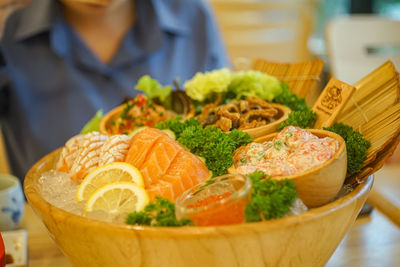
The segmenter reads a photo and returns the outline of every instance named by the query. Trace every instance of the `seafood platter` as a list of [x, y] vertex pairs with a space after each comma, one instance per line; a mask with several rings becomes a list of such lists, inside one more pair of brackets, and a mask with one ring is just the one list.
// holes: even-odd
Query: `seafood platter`
[[[59, 148], [38, 161], [27, 174], [24, 184], [26, 197], [66, 256], [77, 266], [324, 266], [356, 218], [370, 191], [373, 181], [373, 174], [393, 152], [400, 139], [400, 86], [398, 75], [391, 62], [387, 62], [355, 84], [349, 85], [335, 79], [330, 80], [313, 104], [306, 97], [315, 86], [322, 68], [320, 60], [298, 64], [280, 64], [257, 59], [249, 71], [233, 71], [226, 69], [197, 74], [181, 86], [177, 81], [174, 86], [165, 86], [147, 75], [140, 79], [135, 87], [140, 93], [104, 115], [100, 112], [83, 127], [82, 131], [68, 140]], [[382, 105], [371, 105], [370, 97], [379, 94]]]

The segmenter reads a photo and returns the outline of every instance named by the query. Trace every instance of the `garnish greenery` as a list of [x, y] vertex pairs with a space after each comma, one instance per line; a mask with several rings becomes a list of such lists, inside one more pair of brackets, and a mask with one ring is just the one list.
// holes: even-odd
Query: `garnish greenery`
[[262, 171], [257, 171], [247, 176], [252, 180], [253, 185], [251, 195], [251, 202], [245, 207], [245, 221], [252, 222], [260, 221], [264, 219], [270, 219], [283, 217], [286, 213], [290, 211], [290, 207], [298, 196], [296, 190], [294, 182], [288, 179], [276, 180], [266, 176]]
[[213, 126], [208, 126], [203, 128], [199, 122], [193, 118], [191, 118], [181, 123], [180, 118], [176, 118], [159, 123], [154, 127], [161, 129], [169, 129], [175, 133], [177, 141], [191, 152], [205, 159], [205, 163], [208, 169], [212, 171], [213, 177], [225, 174], [228, 168], [233, 165], [232, 153], [239, 147], [247, 144], [252, 141], [252, 137], [245, 132], [235, 129], [228, 134]]
[[232, 75], [231, 81], [228, 87], [228, 91], [233, 93], [237, 99], [254, 96], [258, 97], [267, 101], [273, 101], [274, 97], [280, 94], [282, 90], [281, 85], [278, 79], [273, 76], [257, 71], [251, 70], [247, 71], [242, 71], [234, 73]]
[[297, 126], [303, 128], [310, 128], [314, 123], [317, 115], [306, 103], [305, 99], [297, 96], [297, 95], [289, 91], [288, 85], [284, 83], [281, 83], [282, 90], [280, 94], [274, 98], [274, 102], [280, 104], [286, 105], [292, 110], [289, 115], [287, 120], [283, 122], [278, 126], [278, 131], [289, 125]]
[[279, 125], [277, 129], [280, 130], [289, 125], [297, 126], [304, 129], [305, 128], [310, 128], [314, 123], [317, 116], [317, 114], [311, 110], [302, 110], [300, 111], [293, 111], [289, 114], [288, 119], [283, 122]]
[[229, 84], [231, 80], [231, 71], [227, 68], [222, 68], [224, 69], [215, 70], [208, 72], [202, 73], [200, 72], [196, 73], [194, 77], [184, 83], [184, 87], [187, 94], [191, 99], [199, 102], [203, 102], [212, 98], [217, 94], [227, 92]]
[[291, 92], [290, 93], [289, 86], [285, 83], [281, 83], [281, 89], [282, 87], [281, 93], [274, 98], [273, 102], [284, 105], [288, 106], [291, 110], [296, 111], [307, 110], [311, 109], [307, 106], [305, 99], [300, 97], [295, 94]]
[[167, 100], [167, 99], [170, 95], [172, 91], [172, 87], [170, 86], [162, 86], [157, 80], [153, 79], [148, 75], [143, 75], [138, 81], [138, 82], [135, 87], [138, 90], [143, 91], [149, 100], [156, 98], [157, 98], [162, 102], [160, 103], [166, 104]]
[[102, 110], [98, 110], [95, 115], [90, 121], [85, 124], [80, 133], [83, 134], [89, 133], [95, 131], [99, 131], [99, 128], [100, 122], [103, 117], [103, 112]]
[[368, 140], [364, 139], [362, 134], [353, 130], [353, 128], [349, 126], [342, 123], [336, 123], [330, 127], [325, 127], [322, 129], [336, 133], [343, 137], [346, 143], [347, 157], [347, 173], [352, 174], [358, 171], [362, 166], [367, 156], [367, 151], [371, 144]]
[[156, 195], [156, 203], [152, 202], [147, 205], [144, 209], [144, 211], [138, 212], [133, 212], [128, 215], [126, 219], [126, 224], [137, 225], [158, 226], [179, 227], [177, 226], [193, 225], [193, 223], [190, 219], [184, 218], [177, 220], [175, 213], [175, 204], [166, 199]]
[[270, 75], [257, 71], [252, 70], [246, 71], [232, 72], [226, 68], [203, 73], [199, 72], [191, 79], [185, 82], [184, 87], [187, 94], [193, 101], [199, 105], [216, 101], [217, 96], [221, 96], [221, 104], [228, 104], [232, 98], [241, 99], [246, 97], [255, 96], [268, 101], [272, 101], [273, 98], [281, 93], [281, 85], [278, 79]]

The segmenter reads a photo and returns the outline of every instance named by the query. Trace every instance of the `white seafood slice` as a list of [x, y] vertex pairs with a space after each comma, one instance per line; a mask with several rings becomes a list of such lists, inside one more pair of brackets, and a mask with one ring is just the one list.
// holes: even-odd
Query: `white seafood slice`
[[65, 172], [69, 172], [73, 164], [77, 157], [80, 153], [83, 148], [82, 143], [83, 139], [83, 135], [76, 135], [68, 140], [62, 150], [60, 154], [60, 157], [56, 165], [57, 172], [58, 171]]
[[88, 173], [94, 169], [99, 166], [99, 161], [101, 148], [108, 139], [107, 135], [100, 134], [99, 132], [92, 132], [83, 136], [82, 145], [83, 148], [80, 153], [76, 158], [72, 166], [70, 171], [70, 175], [72, 180], [80, 180], [84, 178]]
[[107, 140], [101, 148], [100, 152], [99, 161], [98, 165], [100, 166], [114, 162], [122, 162], [124, 161], [130, 146], [130, 138], [126, 135], [113, 135]]

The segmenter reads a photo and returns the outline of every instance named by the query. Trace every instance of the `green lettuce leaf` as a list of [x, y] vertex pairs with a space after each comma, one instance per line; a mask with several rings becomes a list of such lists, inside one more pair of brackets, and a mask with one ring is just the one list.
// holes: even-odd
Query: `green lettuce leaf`
[[171, 86], [165, 86], [163, 87], [157, 80], [153, 79], [148, 75], [143, 75], [139, 80], [136, 86], [134, 87], [138, 90], [143, 91], [146, 96], [150, 99], [157, 98], [159, 98], [161, 102], [164, 102], [170, 94], [171, 94], [172, 90]]
[[81, 131], [81, 134], [84, 134], [95, 131], [99, 131], [99, 128], [100, 122], [103, 117], [103, 112], [102, 110], [98, 110], [95, 115], [90, 121], [85, 124]]
[[262, 72], [250, 70], [251, 71], [243, 71], [232, 74], [232, 79], [229, 85], [228, 90], [236, 95], [236, 98], [239, 99], [247, 97], [256, 96], [270, 102], [278, 95], [281, 94], [282, 88], [279, 80], [272, 76], [262, 73]]

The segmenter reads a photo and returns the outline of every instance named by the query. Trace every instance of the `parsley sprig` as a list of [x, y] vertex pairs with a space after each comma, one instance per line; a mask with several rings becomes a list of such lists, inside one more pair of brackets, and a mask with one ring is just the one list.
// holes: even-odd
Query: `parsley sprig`
[[297, 197], [296, 189], [293, 181], [288, 179], [277, 180], [269, 177], [265, 178], [267, 176], [261, 171], [257, 171], [247, 176], [252, 180], [253, 186], [251, 196], [251, 202], [245, 207], [245, 219], [249, 222], [255, 222], [260, 221], [263, 219], [270, 219], [283, 217], [289, 211], [291, 206]]
[[297, 95], [289, 91], [288, 85], [284, 83], [281, 83], [282, 90], [280, 94], [274, 98], [274, 102], [288, 106], [292, 110], [287, 120], [282, 123], [278, 126], [278, 131], [289, 125], [297, 126], [303, 128], [310, 128], [314, 123], [317, 115], [306, 103], [305, 99], [297, 96]]
[[186, 218], [183, 218], [180, 220], [177, 219], [175, 213], [175, 204], [166, 199], [156, 195], [156, 202], [151, 202], [145, 207], [144, 211], [138, 212], [133, 212], [128, 215], [126, 219], [126, 224], [137, 225], [158, 226], [179, 227], [177, 226], [193, 225], [192, 221]]
[[158, 124], [154, 127], [161, 129], [169, 129], [175, 133], [178, 142], [187, 148], [193, 153], [205, 159], [205, 163], [207, 167], [212, 173], [214, 177], [225, 174], [228, 168], [233, 165], [232, 153], [239, 147], [247, 144], [252, 141], [252, 137], [245, 132], [235, 129], [228, 134], [213, 126], [208, 126], [203, 128], [199, 122], [193, 118], [191, 118], [183, 122], [182, 123], [178, 117]]
[[346, 143], [347, 157], [347, 173], [352, 174], [358, 171], [362, 166], [367, 156], [367, 151], [371, 144], [368, 140], [364, 139], [363, 135], [360, 133], [355, 131], [349, 126], [342, 123], [336, 123], [330, 127], [324, 127], [324, 129], [338, 134], [343, 137]]

